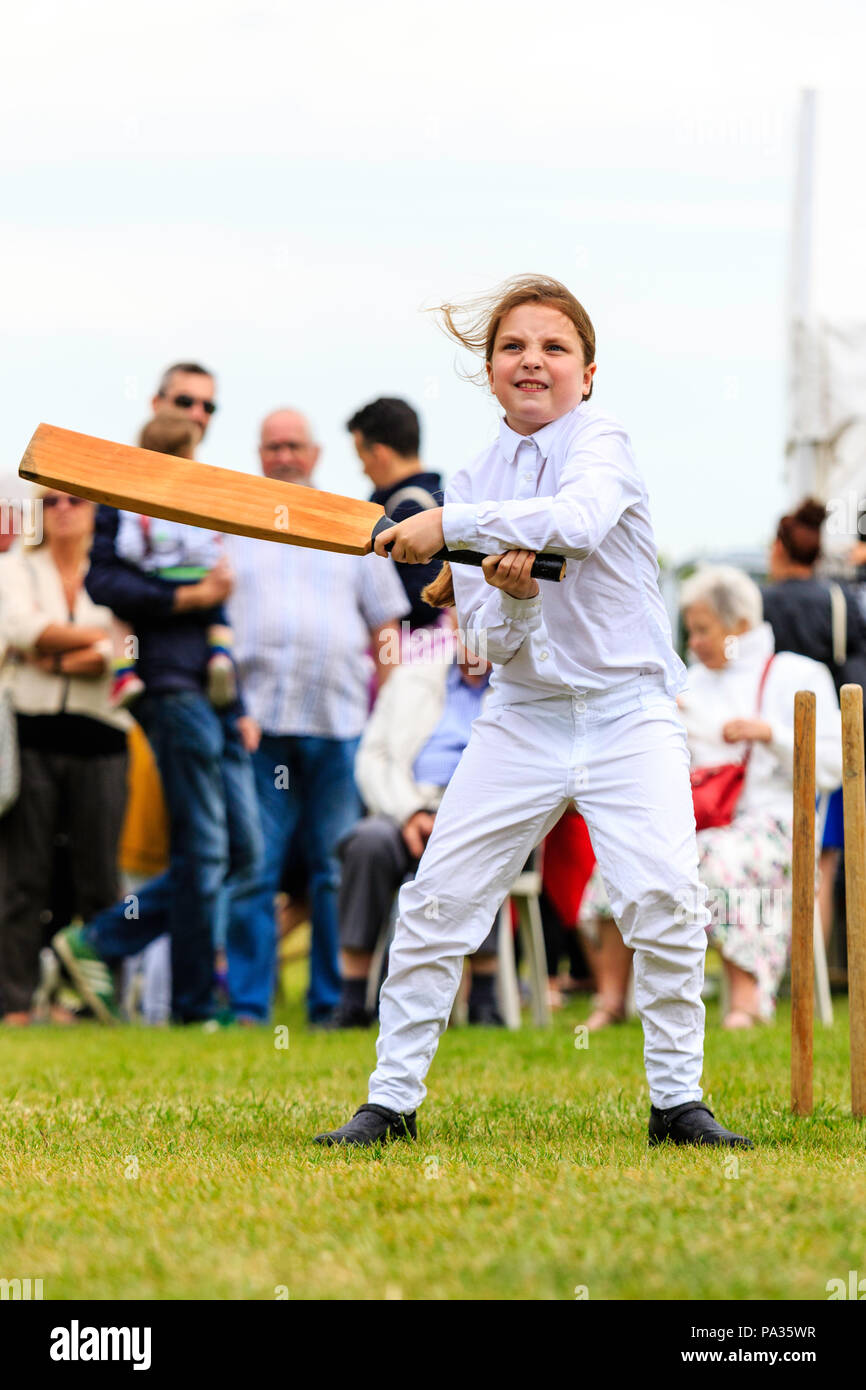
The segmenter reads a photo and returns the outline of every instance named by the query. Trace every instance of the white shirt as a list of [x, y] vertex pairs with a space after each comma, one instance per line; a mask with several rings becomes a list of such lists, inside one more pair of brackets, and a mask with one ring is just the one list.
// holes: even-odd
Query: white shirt
[[237, 579], [227, 606], [235, 641], [234, 654], [238, 665], [245, 706], [266, 733], [351, 739], [360, 735], [367, 717], [372, 664], [368, 655], [371, 630], [407, 615], [410, 605], [393, 561], [380, 557], [347, 555], [228, 535], [225, 549]]
[[457, 564], [452, 568], [460, 627], [485, 633], [487, 658], [494, 663], [492, 704], [611, 688], [646, 672], [662, 673], [668, 693], [674, 696], [685, 684], [685, 667], [673, 649], [670, 624], [658, 586], [658, 563], [645, 486], [635, 462], [629, 438], [615, 420], [586, 402], [529, 436], [516, 434], [502, 420], [498, 440], [452, 480], [446, 490], [443, 523], [446, 546], [494, 553], [514, 548], [565, 555], [568, 569], [562, 583], [540, 581], [538, 598], [518, 601], [488, 585], [478, 569]]
[[105, 672], [97, 677], [71, 676], [47, 672], [30, 663], [16, 663], [4, 669], [3, 680], [8, 682], [16, 710], [22, 714], [37, 715], [64, 713], [85, 715], [121, 730], [129, 729], [132, 720], [126, 711], [116, 710], [110, 705], [111, 675], [111, 637], [112, 613], [107, 607], [94, 604], [82, 583], [76, 595], [73, 612], [70, 616], [61, 577], [46, 543], [37, 548], [18, 548], [0, 558], [0, 655], [8, 648], [28, 654], [34, 653], [37, 639], [49, 625], [71, 623], [104, 629], [105, 637], [97, 645], [106, 659]]
[[792, 818], [794, 719], [794, 695], [799, 690], [812, 690], [816, 696], [816, 785], [820, 792], [830, 792], [842, 783], [841, 718], [832, 677], [825, 666], [797, 653], [783, 652], [775, 656], [769, 669], [758, 713], [758, 688], [762, 671], [775, 646], [770, 624], [763, 623], [737, 639], [735, 651], [722, 668], [713, 670], [699, 663], [688, 668], [688, 688], [680, 697], [680, 712], [685, 724], [693, 768], [708, 767], [743, 760], [748, 744], [727, 744], [722, 737], [723, 725], [734, 718], [757, 718], [770, 724], [773, 739], [768, 743], [754, 741], [737, 814], [766, 813], [788, 821]]

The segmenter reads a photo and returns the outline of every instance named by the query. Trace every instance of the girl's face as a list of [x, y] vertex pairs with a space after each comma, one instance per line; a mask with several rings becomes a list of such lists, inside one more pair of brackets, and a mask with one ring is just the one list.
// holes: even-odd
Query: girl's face
[[721, 669], [728, 663], [729, 639], [742, 635], [748, 630], [748, 625], [743, 618], [731, 629], [727, 628], [713, 609], [706, 602], [695, 602], [684, 611], [683, 618], [688, 637], [688, 644], [697, 659], [706, 667], [713, 670]]
[[568, 316], [552, 306], [541, 303], [527, 303], [510, 310], [501, 320], [494, 344], [492, 359], [486, 364], [490, 389], [504, 408], [506, 423], [517, 433], [529, 435], [576, 407], [590, 388], [596, 365], [584, 363], [583, 347], [574, 324]]

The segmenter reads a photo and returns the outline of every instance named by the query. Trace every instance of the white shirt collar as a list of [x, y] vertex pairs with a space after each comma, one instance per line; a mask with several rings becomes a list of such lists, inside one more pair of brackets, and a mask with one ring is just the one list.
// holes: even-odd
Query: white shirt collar
[[509, 465], [514, 462], [520, 443], [533, 442], [536, 446], [541, 457], [545, 462], [566, 421], [571, 420], [575, 413], [580, 407], [581, 402], [571, 411], [551, 422], [529, 436], [520, 434], [510, 428], [503, 417], [500, 422], [499, 441], [501, 450]]
[[[749, 672], [756, 667], [762, 667], [775, 651], [774, 631], [769, 623], [762, 622], [738, 637], [724, 665], [719, 668], [703, 668], [713, 676], [723, 678], [726, 674], [735, 676], [739, 674]], [[693, 665], [700, 666], [700, 662], [694, 661]]]
[[756, 662], [764, 663], [775, 651], [774, 632], [769, 622], [762, 622], [738, 638], [735, 654], [729, 658], [729, 664], [751, 665]]

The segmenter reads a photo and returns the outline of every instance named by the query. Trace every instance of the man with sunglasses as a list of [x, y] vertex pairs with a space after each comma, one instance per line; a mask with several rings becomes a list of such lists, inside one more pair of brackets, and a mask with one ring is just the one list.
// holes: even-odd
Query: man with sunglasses
[[[179, 1023], [202, 1022], [213, 1017], [214, 928], [222, 912], [229, 911], [228, 950], [244, 949], [244, 932], [238, 945], [235, 907], [256, 885], [263, 849], [252, 764], [245, 740], [241, 703], [218, 709], [207, 698], [208, 629], [233, 587], [234, 578], [225, 558], [196, 582], [181, 582], [150, 573], [122, 559], [117, 548], [120, 513], [111, 507], [99, 507], [86, 587], [91, 597], [131, 625], [138, 640], [137, 668], [146, 688], [134, 711], [151, 744], [161, 775], [170, 824], [171, 857], [168, 872], [142, 887], [132, 914], [124, 901], [101, 913], [82, 928], [69, 927], [55, 938], [55, 947], [96, 1016], [109, 1022], [115, 1010], [111, 977], [106, 967], [137, 953], [166, 931], [171, 937], [172, 1016]], [[214, 411], [214, 377], [197, 364], [179, 363], [165, 371], [152, 404], [156, 413], [168, 407], [184, 410], [203, 427]], [[233, 996], [229, 1002], [238, 1017], [257, 1021], [256, 1002]]]
[[168, 407], [183, 410], [200, 425], [203, 438], [210, 421], [217, 408], [215, 401], [215, 377], [207, 369], [195, 362], [180, 362], [168, 367], [163, 374], [151, 405], [155, 414]]

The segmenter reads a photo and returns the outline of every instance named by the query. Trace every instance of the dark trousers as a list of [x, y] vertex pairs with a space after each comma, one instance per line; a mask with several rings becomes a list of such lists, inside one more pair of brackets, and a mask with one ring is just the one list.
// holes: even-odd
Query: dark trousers
[[[21, 791], [18, 801], [0, 822], [0, 1004], [5, 1012], [28, 1011], [39, 976], [39, 957], [44, 929], [53, 901], [56, 836], [62, 831], [68, 838], [73, 910], [86, 919], [118, 900], [117, 849], [126, 801], [126, 753], [82, 756], [71, 753], [53, 753], [21, 748]], [[66, 923], [54, 923], [55, 930]]]
[[[399, 827], [392, 820], [378, 816], [367, 816], [339, 845], [342, 873], [338, 904], [340, 949], [373, 953], [380, 931], [390, 912], [395, 894], [406, 877], [414, 874], [419, 862], [409, 853]], [[497, 952], [497, 925], [495, 921], [489, 934], [477, 951], [478, 956]]]
[[183, 692], [143, 697], [135, 711], [152, 745], [161, 776], [170, 825], [170, 867], [166, 873], [142, 887], [131, 907], [120, 902], [88, 922], [87, 935], [94, 949], [110, 962], [138, 953], [155, 938], [168, 931], [171, 937], [172, 1011], [177, 1022], [192, 1022], [213, 1015], [214, 922], [226, 892], [230, 917], [229, 936], [231, 944], [236, 922], [234, 914], [254, 886], [262, 858], [262, 838], [250, 759], [242, 744], [234, 716], [217, 712], [202, 694]]

